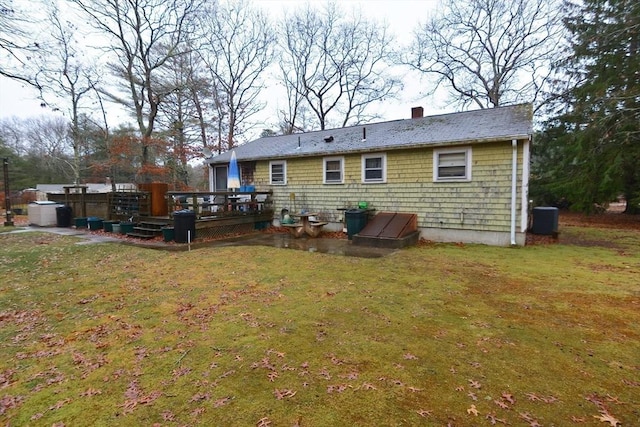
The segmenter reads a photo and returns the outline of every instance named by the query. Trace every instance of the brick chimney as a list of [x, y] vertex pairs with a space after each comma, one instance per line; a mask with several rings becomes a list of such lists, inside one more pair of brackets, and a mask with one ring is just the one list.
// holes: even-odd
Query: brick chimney
[[412, 119], [421, 118], [423, 117], [424, 111], [423, 107], [419, 106], [417, 107], [413, 107], [411, 110], [411, 117]]

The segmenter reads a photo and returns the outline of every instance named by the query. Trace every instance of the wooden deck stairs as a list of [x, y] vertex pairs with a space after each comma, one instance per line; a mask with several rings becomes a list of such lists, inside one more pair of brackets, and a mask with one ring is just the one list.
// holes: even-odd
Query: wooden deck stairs
[[172, 225], [172, 221], [168, 220], [158, 219], [145, 219], [140, 221], [137, 225], [133, 227], [133, 231], [128, 233], [127, 232], [127, 236], [142, 239], [152, 239], [159, 236], [162, 236], [162, 228], [168, 226]]

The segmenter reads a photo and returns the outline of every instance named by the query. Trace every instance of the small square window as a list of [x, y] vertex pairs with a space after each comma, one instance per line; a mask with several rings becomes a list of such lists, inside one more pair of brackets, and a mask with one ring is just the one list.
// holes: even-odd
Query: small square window
[[362, 156], [362, 181], [365, 183], [381, 183], [386, 182], [386, 155], [376, 154], [374, 155], [366, 155]]
[[325, 158], [323, 163], [324, 167], [324, 184], [339, 184], [343, 183], [343, 169], [344, 163], [343, 158]]
[[434, 150], [434, 162], [433, 166], [434, 172], [434, 181], [440, 182], [455, 181], [467, 181], [471, 180], [471, 148], [459, 150]]
[[286, 161], [271, 161], [270, 164], [270, 185], [286, 185], [287, 182], [286, 177]]

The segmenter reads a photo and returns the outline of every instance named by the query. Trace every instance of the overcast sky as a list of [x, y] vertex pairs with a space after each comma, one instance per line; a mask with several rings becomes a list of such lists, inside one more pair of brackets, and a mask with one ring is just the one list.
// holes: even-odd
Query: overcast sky
[[[396, 35], [399, 45], [406, 45], [410, 41], [414, 29], [419, 22], [423, 22], [436, 7], [438, 0], [337, 0], [341, 7], [347, 10], [353, 7], [361, 9], [364, 15], [387, 22], [391, 32]], [[4, 78], [0, 78], [0, 118], [15, 116], [24, 117], [51, 113], [45, 108], [41, 107], [35, 91], [24, 85]], [[411, 107], [419, 105], [425, 107], [425, 114], [437, 114], [445, 111], [443, 105], [419, 96], [421, 85], [416, 75], [405, 78], [405, 88], [399, 100], [386, 102], [378, 107], [377, 112], [382, 116], [382, 120], [391, 120], [409, 118]], [[276, 128], [276, 114], [279, 104], [285, 105], [286, 101], [276, 92], [265, 91], [264, 101], [267, 102], [265, 109], [259, 116], [262, 123], [255, 128], [258, 135], [263, 128]], [[254, 0], [255, 4], [264, 8], [274, 19], [278, 19], [285, 10], [300, 6], [303, 2], [296, 0]], [[112, 125], [121, 122], [131, 121], [126, 115], [118, 112], [110, 112]], [[312, 0], [311, 3], [320, 5], [324, 0]], [[19, 2], [28, 0], [16, 0]]]

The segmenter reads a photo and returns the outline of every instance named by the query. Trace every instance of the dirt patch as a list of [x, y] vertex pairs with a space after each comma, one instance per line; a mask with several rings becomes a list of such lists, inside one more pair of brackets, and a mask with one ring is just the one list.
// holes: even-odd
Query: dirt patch
[[608, 239], [588, 239], [575, 235], [567, 233], [563, 233], [563, 228], [570, 227], [585, 227], [624, 230], [640, 230], [640, 215], [631, 215], [625, 214], [618, 206], [614, 205], [607, 211], [602, 213], [588, 215], [586, 214], [561, 210], [559, 213], [559, 226], [560, 234], [551, 236], [537, 235], [531, 233], [527, 233], [526, 245], [535, 245], [555, 244], [559, 243], [575, 245], [579, 246], [617, 248], [620, 246]]
[[559, 220], [560, 225], [571, 226], [594, 227], [604, 228], [627, 229], [640, 230], [640, 215], [631, 215], [623, 213], [620, 209], [614, 207], [603, 213], [587, 215], [581, 213], [565, 211], [560, 211]]

